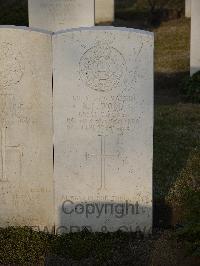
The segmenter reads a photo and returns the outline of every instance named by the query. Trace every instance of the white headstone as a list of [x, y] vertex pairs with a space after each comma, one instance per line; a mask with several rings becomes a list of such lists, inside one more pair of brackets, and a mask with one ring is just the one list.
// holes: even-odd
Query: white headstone
[[190, 65], [190, 71], [191, 75], [192, 75], [197, 72], [200, 71], [200, 1], [198, 0], [192, 0], [191, 19], [191, 46]]
[[53, 202], [53, 179], [52, 126], [52, 69], [51, 36], [44, 33], [33, 31], [29, 29], [13, 27], [0, 27], [0, 227], [9, 226], [52, 226], [54, 221]]
[[52, 31], [58, 31], [63, 30], [68, 28], [85, 27], [94, 26], [94, 0], [36, 0], [29, 0], [29, 26], [47, 30]]
[[95, 0], [95, 21], [96, 23], [100, 23], [113, 22], [114, 21], [115, 11], [115, 5], [114, 0]]
[[53, 36], [54, 70], [54, 122], [55, 168], [54, 177], [55, 183], [56, 221], [57, 233], [60, 229], [65, 232], [81, 230], [86, 227], [90, 230], [97, 231], [112, 231], [121, 230], [130, 231], [151, 229], [152, 223], [152, 167], [153, 143], [153, 35], [147, 32], [128, 29], [107, 27], [97, 27], [97, 28], [70, 30]]
[[191, 17], [191, 0], [185, 0], [185, 16], [189, 18]]

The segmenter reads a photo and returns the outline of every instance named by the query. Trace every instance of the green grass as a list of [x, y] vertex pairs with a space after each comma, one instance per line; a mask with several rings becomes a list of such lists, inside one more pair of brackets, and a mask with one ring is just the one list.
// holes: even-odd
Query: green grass
[[[200, 109], [199, 105], [187, 104], [179, 104], [175, 105], [170, 105], [164, 106], [160, 105], [156, 107], [155, 118], [154, 141], [154, 194], [157, 199], [163, 199], [167, 196], [170, 189], [176, 181], [177, 179], [187, 166], [189, 159], [193, 161], [193, 152], [200, 153]], [[198, 162], [196, 162], [196, 169], [200, 177], [200, 168]]]
[[189, 58], [190, 52], [189, 54], [190, 46], [190, 23], [188, 19], [182, 18], [183, 19], [169, 21], [167, 22], [163, 22], [159, 28], [154, 30], [155, 34], [155, 72], [169, 73], [184, 72], [189, 71]]
[[106, 234], [100, 233], [93, 234], [88, 232], [74, 233], [59, 236], [55, 236], [37, 232], [35, 232], [28, 228], [9, 228], [0, 230], [0, 264], [6, 265], [10, 264], [14, 265], [44, 265], [47, 258], [51, 259], [55, 258], [57, 264], [50, 264], [53, 265], [62, 265], [61, 261], [66, 263], [63, 265], [71, 265], [70, 262], [77, 263], [81, 261], [82, 265], [112, 265], [116, 264], [121, 265], [131, 265], [133, 261], [137, 261], [135, 265], [144, 265], [149, 258], [150, 251], [152, 247], [151, 243], [151, 239], [147, 240], [142, 238], [138, 238], [136, 234], [123, 233], [119, 232]]
[[49, 250], [51, 241], [51, 237], [43, 233], [34, 232], [28, 228], [14, 228], [10, 227], [5, 229], [0, 229], [0, 263], [5, 265], [9, 264], [28, 265], [35, 265], [39, 262], [44, 262], [44, 257], [48, 250]]

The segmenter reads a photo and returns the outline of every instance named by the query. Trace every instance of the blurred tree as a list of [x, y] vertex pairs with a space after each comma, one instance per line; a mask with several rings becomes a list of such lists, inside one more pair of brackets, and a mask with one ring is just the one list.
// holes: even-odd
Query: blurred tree
[[179, 9], [183, 7], [184, 1], [185, 0], [144, 0], [148, 3], [147, 4], [150, 8], [151, 12], [153, 12], [157, 10], [161, 10], [167, 8], [174, 8]]
[[148, 9], [150, 13], [150, 20], [151, 24], [159, 24], [160, 21], [164, 19], [174, 18], [178, 18], [179, 17], [183, 14], [185, 2], [185, 0], [138, 0], [137, 3], [143, 4], [143, 7]]

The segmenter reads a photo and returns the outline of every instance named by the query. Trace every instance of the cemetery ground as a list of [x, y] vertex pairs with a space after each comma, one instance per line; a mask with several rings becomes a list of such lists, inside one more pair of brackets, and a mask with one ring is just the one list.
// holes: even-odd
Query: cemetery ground
[[[190, 20], [182, 18], [162, 22], [154, 28], [144, 24], [142, 28], [153, 30], [155, 34], [155, 118], [154, 141], [154, 167], [153, 171], [154, 185], [154, 225], [153, 234], [144, 236], [139, 233], [125, 233], [119, 232], [112, 234], [93, 234], [86, 232], [57, 236], [49, 234], [34, 232], [28, 228], [14, 228], [0, 229], [0, 265], [7, 265], [107, 265], [199, 265], [200, 247], [200, 187], [200, 120], [199, 91], [192, 91], [184, 90], [189, 78], [189, 48]], [[114, 23], [118, 26], [138, 26], [135, 21], [123, 19], [123, 12], [119, 13], [119, 19]]]

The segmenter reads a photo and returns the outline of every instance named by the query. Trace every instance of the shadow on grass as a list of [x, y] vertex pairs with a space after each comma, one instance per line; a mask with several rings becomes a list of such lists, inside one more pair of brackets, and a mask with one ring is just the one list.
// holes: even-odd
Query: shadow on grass
[[154, 143], [154, 217], [154, 227], [168, 228], [173, 224], [174, 216], [173, 210], [171, 208], [166, 202], [165, 198], [170, 188], [186, 165], [191, 149], [190, 144], [193, 138], [189, 133], [190, 128], [188, 128], [187, 119], [190, 115], [193, 117], [193, 113], [185, 113], [184, 110], [185, 109], [184, 105], [176, 106], [176, 104], [180, 104], [182, 100], [182, 96], [180, 92], [181, 85], [185, 77], [189, 76], [189, 72], [167, 73], [155, 72], [155, 118]]
[[24, 26], [28, 26], [28, 0], [4, 0], [0, 0], [0, 25], [9, 25]]
[[170, 190], [179, 176], [186, 167], [192, 151], [200, 150], [199, 139], [200, 127], [199, 129], [200, 110], [199, 105], [189, 104], [179, 104], [175, 105], [156, 105], [155, 110], [154, 144], [154, 221], [154, 226], [159, 227], [167, 227], [173, 224], [172, 210], [170, 208], [166, 203], [166, 198]]
[[0, 229], [0, 265], [60, 265], [133, 265], [137, 266], [144, 265], [150, 265], [151, 250], [153, 249], [153, 242], [157, 237], [145, 237], [137, 235], [134, 233], [124, 233], [120, 232], [103, 234], [105, 233], [90, 233], [86, 231], [61, 235], [57, 236], [33, 231], [29, 228], [11, 228]]
[[171, 104], [180, 103], [182, 100], [182, 96], [180, 93], [181, 86], [183, 82], [183, 80], [187, 77], [189, 77], [189, 72], [184, 72], [166, 73], [156, 72], [155, 75], [155, 104]]

